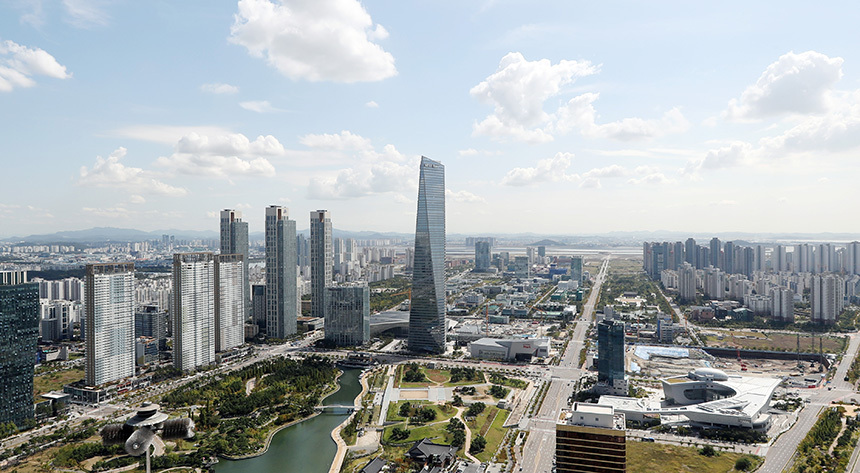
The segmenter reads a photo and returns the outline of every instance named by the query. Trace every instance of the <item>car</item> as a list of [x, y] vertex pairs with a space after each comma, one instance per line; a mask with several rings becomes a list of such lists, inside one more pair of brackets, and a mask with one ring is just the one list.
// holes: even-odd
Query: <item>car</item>
[[655, 442], [655, 439], [652, 437], [643, 437], [642, 440], [642, 442]]

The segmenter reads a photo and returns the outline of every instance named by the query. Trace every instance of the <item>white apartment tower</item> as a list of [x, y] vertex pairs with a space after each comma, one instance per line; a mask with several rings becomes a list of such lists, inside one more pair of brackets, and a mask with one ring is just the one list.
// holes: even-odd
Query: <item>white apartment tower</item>
[[690, 263], [684, 262], [678, 272], [678, 283], [680, 296], [682, 300], [687, 302], [696, 300], [696, 290], [697, 286], [696, 281], [696, 270]]
[[772, 317], [776, 320], [790, 323], [794, 321], [794, 293], [789, 289], [781, 287], [775, 287], [771, 289], [771, 303]]
[[844, 285], [842, 279], [838, 276], [831, 274], [825, 275], [816, 275], [812, 277], [811, 297], [810, 297], [812, 317], [812, 322], [817, 324], [830, 325], [835, 324], [838, 317], [841, 313], [844, 305]]
[[86, 383], [91, 386], [97, 386], [134, 375], [135, 357], [134, 332], [134, 263], [106, 263], [86, 265], [85, 300], [85, 321], [84, 325], [86, 353], [85, 365]]
[[174, 255], [173, 266], [173, 304], [172, 308], [173, 328], [173, 347], [174, 367], [183, 371], [189, 371], [201, 366], [209, 365], [215, 362], [215, 346], [216, 342], [215, 323], [216, 298], [215, 293], [215, 259], [213, 253], [184, 253]]
[[244, 291], [243, 287], [247, 278], [245, 276], [245, 262], [242, 254], [222, 254], [215, 256], [215, 282], [214, 286], [216, 303], [215, 307], [214, 328], [216, 336], [215, 341], [215, 352], [227, 351], [244, 343], [244, 316], [246, 312]]

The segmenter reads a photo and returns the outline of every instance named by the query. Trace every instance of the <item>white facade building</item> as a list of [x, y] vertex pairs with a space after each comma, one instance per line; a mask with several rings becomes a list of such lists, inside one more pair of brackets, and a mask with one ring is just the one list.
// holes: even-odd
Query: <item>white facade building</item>
[[215, 256], [215, 283], [214, 287], [216, 299], [214, 323], [216, 336], [215, 341], [215, 352], [227, 351], [244, 343], [244, 330], [245, 300], [243, 288], [245, 279], [244, 273], [245, 265], [242, 254], [223, 254]]
[[183, 371], [189, 371], [215, 362], [215, 308], [216, 304], [215, 293], [215, 261], [213, 253], [185, 253], [174, 255], [173, 268], [173, 304], [172, 311], [174, 343], [173, 347], [174, 367]]
[[134, 339], [134, 263], [106, 263], [86, 265], [85, 341], [86, 351], [85, 367], [87, 385], [97, 386], [134, 375], [135, 350]]

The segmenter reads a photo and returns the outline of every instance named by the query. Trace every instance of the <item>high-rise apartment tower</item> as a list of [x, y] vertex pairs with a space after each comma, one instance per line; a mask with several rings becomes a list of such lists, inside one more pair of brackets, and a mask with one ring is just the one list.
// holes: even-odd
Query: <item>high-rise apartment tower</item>
[[85, 362], [86, 383], [91, 386], [97, 386], [134, 375], [135, 359], [134, 331], [135, 327], [134, 313], [135, 309], [134, 274], [134, 263], [104, 263], [86, 265], [85, 300]]

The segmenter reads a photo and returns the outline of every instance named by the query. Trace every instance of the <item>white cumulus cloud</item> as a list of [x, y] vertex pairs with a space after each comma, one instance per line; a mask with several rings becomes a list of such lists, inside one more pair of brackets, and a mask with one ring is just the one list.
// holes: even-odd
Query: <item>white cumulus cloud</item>
[[741, 120], [756, 119], [787, 114], [804, 114], [825, 112], [829, 107], [829, 93], [834, 85], [842, 76], [843, 59], [839, 57], [831, 58], [814, 50], [800, 53], [789, 52], [767, 67], [755, 84], [751, 85], [744, 91], [739, 99], [732, 99], [723, 115], [727, 118]]
[[446, 198], [452, 201], [460, 203], [486, 203], [486, 199], [468, 191], [463, 190], [459, 191], [454, 191], [450, 189], [446, 189]]
[[[418, 164], [419, 160], [418, 156], [407, 158], [392, 145], [388, 144], [380, 151], [371, 148], [354, 149], [351, 157], [355, 163], [352, 167], [341, 169], [331, 174], [316, 176], [310, 179], [308, 187], [308, 197], [316, 199], [339, 199], [354, 198], [387, 193], [396, 194], [405, 192], [411, 194], [417, 191]], [[363, 144], [364, 139], [357, 135], [352, 135], [355, 139], [354, 144]], [[324, 136], [333, 137], [343, 136], [346, 132], [342, 132], [341, 135], [312, 135], [316, 137]], [[334, 142], [316, 144], [323, 145], [340, 145], [335, 138]]]
[[377, 81], [396, 75], [395, 58], [375, 42], [386, 38], [388, 34], [384, 27], [373, 23], [372, 19], [359, 0], [240, 0], [229, 40], [246, 48], [252, 56], [265, 58], [267, 62], [285, 76], [297, 80], [346, 82]]
[[200, 90], [204, 92], [215, 94], [234, 94], [239, 91], [239, 87], [232, 85], [224, 83], [208, 83], [200, 85]]
[[240, 102], [240, 107], [246, 110], [258, 113], [269, 113], [281, 111], [281, 110], [275, 107], [268, 101], [248, 101]]
[[8, 92], [16, 88], [33, 87], [36, 83], [32, 76], [40, 75], [60, 79], [65, 79], [72, 77], [60, 63], [51, 55], [42, 49], [23, 46], [12, 41], [8, 40], [0, 42], [0, 91]]
[[595, 74], [599, 68], [588, 61], [573, 61], [563, 60], [554, 65], [547, 59], [528, 62], [520, 52], [510, 52], [502, 58], [496, 71], [470, 90], [470, 94], [480, 102], [494, 107], [493, 113], [474, 126], [474, 134], [500, 138], [511, 138], [528, 142], [543, 142], [552, 140], [552, 136], [544, 131], [544, 127], [553, 119], [544, 109], [544, 101], [560, 93], [561, 87], [572, 82], [577, 78]]
[[532, 167], [518, 167], [511, 170], [502, 178], [501, 182], [503, 185], [516, 186], [527, 186], [547, 182], [578, 182], [582, 179], [576, 174], [568, 174], [567, 172], [574, 154], [558, 152], [551, 158], [539, 160], [536, 166]]
[[[79, 175], [78, 185], [90, 187], [106, 187], [125, 188], [137, 192], [171, 196], [182, 196], [188, 193], [186, 189], [172, 186], [156, 179], [154, 173], [135, 167], [126, 166], [120, 162], [127, 154], [127, 149], [120, 147], [111, 153], [107, 158], [97, 157], [95, 165], [91, 168], [82, 165]], [[130, 200], [135, 203], [135, 197], [142, 198], [138, 195], [133, 195]]]
[[363, 150], [372, 148], [370, 140], [346, 130], [342, 130], [339, 134], [308, 134], [300, 138], [300, 143], [311, 148], [331, 150]]
[[596, 93], [588, 92], [575, 97], [556, 109], [549, 111], [545, 109], [545, 103], [563, 92], [563, 87], [579, 78], [599, 73], [600, 66], [596, 66], [587, 61], [571, 61], [563, 60], [554, 65], [547, 59], [528, 62], [521, 53], [515, 52], [503, 57], [496, 72], [470, 90], [471, 95], [480, 102], [494, 106], [494, 112], [473, 126], [473, 136], [483, 135], [498, 140], [510, 139], [532, 143], [541, 143], [553, 140], [555, 135], [579, 130], [582, 135], [591, 138], [605, 138], [625, 141], [650, 138], [686, 131], [690, 126], [678, 108], [670, 109], [659, 119], [628, 118], [601, 124], [596, 123], [597, 113], [593, 105], [600, 95]]
[[156, 165], [174, 172], [191, 175], [225, 178], [231, 178], [235, 176], [252, 175], [272, 177], [275, 173], [275, 168], [266, 157], [283, 155], [285, 150], [282, 144], [272, 135], [258, 136], [253, 142], [242, 134], [232, 134], [208, 136], [192, 133], [178, 140], [173, 155], [166, 157], [159, 157], [156, 161]]

